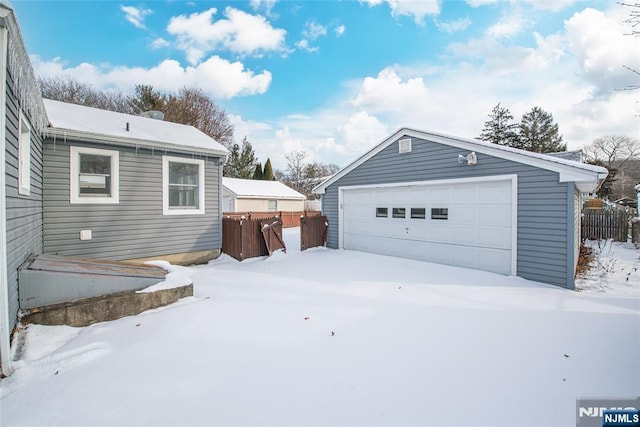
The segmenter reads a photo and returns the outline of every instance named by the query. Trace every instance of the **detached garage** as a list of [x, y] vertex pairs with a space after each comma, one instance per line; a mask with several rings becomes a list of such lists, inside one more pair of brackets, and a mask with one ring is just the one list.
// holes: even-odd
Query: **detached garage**
[[604, 168], [496, 145], [404, 128], [400, 130], [315, 189], [322, 197], [323, 212], [335, 226], [329, 228], [328, 247], [370, 252], [465, 267], [522, 277], [573, 289], [580, 239], [580, 192], [594, 192], [608, 173]]

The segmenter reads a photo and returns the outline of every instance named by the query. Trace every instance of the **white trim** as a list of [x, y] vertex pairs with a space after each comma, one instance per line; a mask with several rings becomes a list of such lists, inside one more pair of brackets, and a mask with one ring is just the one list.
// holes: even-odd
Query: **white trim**
[[585, 164], [499, 145], [474, 140], [470, 140], [406, 128], [402, 128], [327, 180], [313, 189], [314, 193], [323, 194], [326, 188], [389, 146], [401, 137], [409, 137], [426, 140], [458, 148], [467, 151], [472, 151], [552, 171], [559, 173], [559, 182], [575, 181], [581, 191], [597, 188], [608, 172], [603, 167]]
[[[31, 180], [31, 129], [23, 112], [21, 110], [19, 114], [18, 135], [18, 194], [29, 196], [30, 194]], [[24, 168], [26, 163], [26, 171]], [[25, 134], [27, 135], [25, 139]]]
[[[205, 162], [201, 159], [192, 159], [180, 157], [166, 156], [166, 154], [163, 158], [162, 190], [163, 198], [163, 215], [200, 215], [205, 214]], [[199, 203], [197, 209], [173, 209], [169, 207], [169, 162], [191, 164], [195, 164], [199, 166], [199, 179], [198, 193]]]
[[[119, 151], [107, 150], [76, 146], [70, 146], [70, 203], [75, 204], [119, 204]], [[80, 196], [79, 191], [80, 154], [91, 154], [111, 157], [111, 197], [97, 196]]]
[[507, 174], [503, 175], [495, 175], [467, 178], [445, 179], [437, 180], [374, 184], [343, 186], [338, 187], [338, 209], [339, 213], [338, 234], [338, 249], [344, 249], [344, 232], [343, 228], [344, 220], [344, 209], [343, 205], [344, 195], [344, 191], [363, 189], [405, 187], [422, 186], [451, 185], [469, 183], [496, 182], [497, 181], [511, 181], [511, 220], [512, 224], [511, 247], [511, 275], [517, 275], [517, 237], [518, 225], [517, 223], [518, 207], [517, 199], [518, 191], [517, 184], [518, 178], [517, 174]]
[[6, 103], [7, 56], [8, 40], [8, 32], [6, 28], [0, 27], [0, 102], [2, 106], [0, 118], [0, 363], [2, 367], [2, 373], [9, 376], [13, 371], [13, 367], [11, 359], [11, 344], [10, 339], [11, 331], [9, 328], [9, 304], [7, 258], [6, 212]]

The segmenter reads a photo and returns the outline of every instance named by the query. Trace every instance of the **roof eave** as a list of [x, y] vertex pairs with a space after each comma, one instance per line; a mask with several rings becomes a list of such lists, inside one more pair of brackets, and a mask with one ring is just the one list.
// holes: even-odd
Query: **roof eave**
[[551, 157], [547, 158], [542, 154], [535, 153], [498, 146], [487, 145], [478, 141], [467, 140], [462, 138], [428, 132], [407, 128], [402, 128], [372, 148], [326, 181], [313, 188], [314, 194], [324, 194], [327, 187], [331, 185], [382, 150], [401, 136], [406, 136], [425, 139], [466, 150], [472, 150], [481, 153], [557, 172], [559, 173], [560, 182], [575, 181], [581, 180], [590, 181], [606, 171], [604, 168]]
[[108, 143], [116, 145], [122, 145], [132, 147], [136, 147], [157, 148], [169, 150], [173, 152], [198, 153], [202, 153], [216, 156], [225, 157], [229, 152], [225, 149], [224, 151], [213, 149], [185, 146], [158, 141], [123, 137], [74, 130], [54, 127], [50, 127], [46, 129], [45, 135], [48, 137], [60, 137], [73, 140], [100, 143]]

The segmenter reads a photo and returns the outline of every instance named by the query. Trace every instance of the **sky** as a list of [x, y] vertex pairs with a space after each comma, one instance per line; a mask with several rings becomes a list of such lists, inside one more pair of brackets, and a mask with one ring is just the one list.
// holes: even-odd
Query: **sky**
[[552, 114], [569, 149], [578, 149], [601, 136], [617, 134], [640, 138], [640, 90], [623, 90], [640, 84], [640, 77], [624, 67], [640, 70], [640, 37], [630, 36], [629, 8], [612, 1], [534, 0], [421, 0], [299, 1], [287, 0], [213, 1], [12, 1], [37, 77], [68, 76], [99, 88], [131, 92], [136, 84], [150, 84], [160, 91], [173, 92], [185, 86], [199, 86], [226, 111], [235, 127], [235, 139], [239, 142], [247, 136], [262, 163], [269, 157], [275, 169], [286, 169], [286, 154], [304, 150], [307, 160], [346, 166], [403, 126], [467, 138], [477, 138], [493, 107], [499, 103], [510, 110], [516, 122], [535, 105]]

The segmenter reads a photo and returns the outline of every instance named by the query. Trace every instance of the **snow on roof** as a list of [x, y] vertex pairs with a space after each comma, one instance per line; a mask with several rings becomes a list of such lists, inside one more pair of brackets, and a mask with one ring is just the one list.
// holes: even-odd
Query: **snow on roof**
[[244, 179], [223, 177], [223, 187], [228, 191], [232, 192], [236, 197], [255, 198], [297, 199], [302, 200], [307, 199], [304, 195], [294, 190], [282, 183], [277, 181], [271, 181]]
[[192, 126], [153, 119], [145, 117], [111, 111], [46, 99], [44, 102], [50, 126], [47, 130], [48, 134], [64, 137], [71, 139], [80, 138], [97, 142], [110, 143], [123, 143], [129, 145], [155, 147], [183, 151], [222, 155], [228, 154], [226, 148], [209, 136]]

